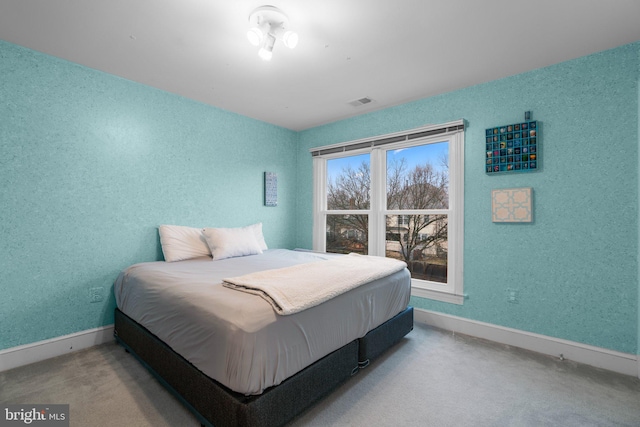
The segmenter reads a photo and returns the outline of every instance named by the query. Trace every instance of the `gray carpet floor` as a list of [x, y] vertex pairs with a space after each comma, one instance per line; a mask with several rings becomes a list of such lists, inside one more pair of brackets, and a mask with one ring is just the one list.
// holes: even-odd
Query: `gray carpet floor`
[[[332, 394], [294, 420], [292, 426], [475, 426], [640, 426], [640, 380], [587, 366], [417, 324], [414, 330], [396, 346], [340, 387]], [[0, 403], [37, 404], [70, 404], [70, 426], [199, 426], [197, 419], [155, 380], [138, 361], [117, 344], [110, 343], [0, 373]]]

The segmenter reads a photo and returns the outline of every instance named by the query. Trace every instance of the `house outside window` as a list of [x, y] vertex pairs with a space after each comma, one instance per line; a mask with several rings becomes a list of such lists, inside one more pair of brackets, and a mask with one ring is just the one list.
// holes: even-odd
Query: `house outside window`
[[[311, 149], [314, 156], [314, 250], [339, 253], [351, 252], [396, 258], [406, 262], [412, 277], [412, 295], [420, 296], [459, 304], [463, 303], [462, 269], [464, 138], [463, 121], [437, 126], [431, 126], [409, 131], [404, 134], [395, 134], [345, 143], [342, 148], [334, 146]], [[379, 140], [392, 142], [376, 145]]]

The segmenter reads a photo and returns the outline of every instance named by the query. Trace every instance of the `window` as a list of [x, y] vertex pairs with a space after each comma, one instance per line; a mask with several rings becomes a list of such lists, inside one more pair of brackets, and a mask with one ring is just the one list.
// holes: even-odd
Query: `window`
[[420, 296], [459, 304], [463, 302], [462, 264], [463, 248], [463, 161], [464, 127], [462, 120], [443, 125], [426, 127], [406, 132], [312, 149], [314, 160], [314, 250], [341, 253], [353, 252], [397, 258], [406, 262], [412, 276], [412, 295]]
[[354, 252], [362, 254], [368, 254], [368, 248], [370, 196], [370, 157], [368, 153], [359, 155], [327, 159], [326, 190], [326, 204], [327, 208], [326, 223], [326, 245], [324, 249], [328, 252], [339, 253], [347, 253]]

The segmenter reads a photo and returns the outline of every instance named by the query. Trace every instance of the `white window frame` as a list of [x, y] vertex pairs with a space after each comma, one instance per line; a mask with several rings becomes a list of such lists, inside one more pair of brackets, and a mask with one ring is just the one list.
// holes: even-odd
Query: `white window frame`
[[[448, 219], [448, 255], [447, 284], [416, 279], [412, 279], [412, 295], [457, 304], [463, 304], [465, 298], [463, 286], [464, 222], [464, 122], [461, 120], [440, 125], [427, 126], [400, 133], [391, 134], [330, 146], [315, 148], [309, 151], [317, 153], [313, 158], [314, 193], [313, 202], [314, 221], [313, 232], [313, 250], [326, 252], [326, 216], [332, 214], [346, 215], [350, 214], [369, 215], [369, 255], [385, 256], [386, 230], [386, 215], [432, 214], [446, 214]], [[435, 143], [449, 141], [449, 209], [409, 210], [386, 210], [386, 151], [395, 149]], [[327, 160], [370, 153], [371, 192], [370, 199], [370, 210], [327, 210]], [[414, 138], [376, 146], [374, 141], [406, 135], [418, 135], [424, 133], [428, 136]], [[432, 131], [452, 128], [456, 130], [427, 135]], [[341, 147], [357, 147], [357, 149], [338, 150]]]

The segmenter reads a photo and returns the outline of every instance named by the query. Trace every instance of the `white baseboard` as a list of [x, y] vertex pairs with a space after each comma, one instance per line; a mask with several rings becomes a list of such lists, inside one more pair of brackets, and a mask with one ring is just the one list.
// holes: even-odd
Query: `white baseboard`
[[[640, 358], [634, 355], [524, 331], [416, 308], [413, 313], [416, 321], [442, 329], [461, 333], [553, 356], [560, 357], [577, 362], [640, 378]], [[113, 340], [114, 325], [105, 326], [21, 346], [0, 350], [0, 372], [105, 343]]]
[[40, 361], [108, 342], [114, 339], [114, 324], [92, 329], [16, 347], [0, 350], [0, 372]]
[[607, 349], [533, 333], [477, 321], [422, 309], [414, 309], [414, 316], [416, 321], [438, 328], [476, 337], [557, 357], [561, 356], [565, 359], [640, 378], [640, 359], [637, 355], [619, 352]]

